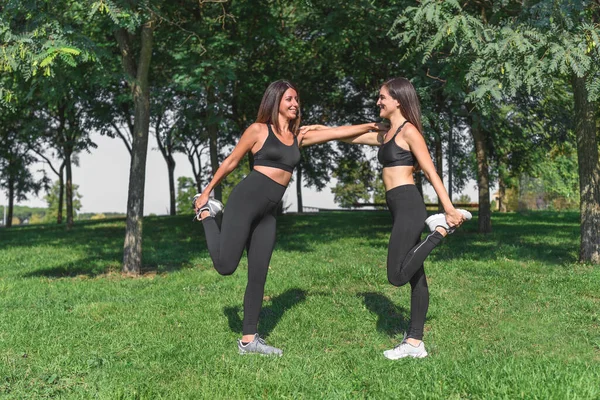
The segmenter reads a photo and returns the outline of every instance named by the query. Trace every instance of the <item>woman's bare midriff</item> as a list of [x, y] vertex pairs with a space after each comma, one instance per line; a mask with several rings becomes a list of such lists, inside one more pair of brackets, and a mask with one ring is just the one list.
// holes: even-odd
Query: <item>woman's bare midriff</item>
[[292, 177], [292, 173], [286, 171], [281, 169], [277, 168], [262, 166], [254, 166], [254, 170], [255, 170], [265, 175], [279, 184], [287, 187]]
[[395, 167], [389, 167], [383, 168], [383, 180], [386, 191], [388, 191], [396, 187], [404, 185], [413, 185], [415, 184], [413, 176], [413, 166], [397, 166]]

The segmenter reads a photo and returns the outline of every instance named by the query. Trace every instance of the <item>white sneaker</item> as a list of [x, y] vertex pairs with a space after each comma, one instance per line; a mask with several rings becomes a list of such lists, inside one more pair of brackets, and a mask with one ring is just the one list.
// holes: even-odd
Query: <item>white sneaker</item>
[[414, 346], [409, 343], [404, 339], [401, 343], [392, 349], [384, 351], [384, 356], [391, 360], [395, 360], [407, 357], [420, 358], [425, 358], [428, 354], [422, 341], [418, 346]]
[[[446, 221], [446, 217], [444, 213], [439, 213], [430, 216], [425, 220], [425, 224], [427, 225], [431, 232], [434, 232], [438, 226], [444, 228], [447, 232], [449, 234], [453, 233], [456, 229], [456, 227], [449, 227]], [[472, 215], [469, 211], [462, 209], [457, 209], [465, 218], [466, 221], [472, 219]]]

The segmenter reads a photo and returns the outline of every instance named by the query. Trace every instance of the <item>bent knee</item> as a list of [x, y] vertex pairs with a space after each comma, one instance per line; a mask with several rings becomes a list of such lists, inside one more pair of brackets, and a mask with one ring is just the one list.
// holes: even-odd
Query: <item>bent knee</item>
[[403, 279], [400, 277], [394, 275], [388, 274], [388, 282], [392, 285], [396, 287], [400, 287], [406, 285], [408, 282], [408, 280]]
[[215, 263], [214, 266], [217, 271], [220, 275], [225, 276], [232, 275], [235, 271], [237, 268], [237, 263], [227, 262], [218, 262], [220, 263]]

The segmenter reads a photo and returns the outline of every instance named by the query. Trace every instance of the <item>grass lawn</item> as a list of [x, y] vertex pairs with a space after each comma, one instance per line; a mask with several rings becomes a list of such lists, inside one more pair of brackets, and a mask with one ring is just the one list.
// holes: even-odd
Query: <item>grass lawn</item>
[[241, 305], [246, 282], [247, 263], [244, 257], [236, 274], [222, 278], [211, 266], [200, 223], [191, 223], [191, 216], [146, 218], [144, 246], [145, 274], [139, 278], [122, 277], [118, 272], [122, 255], [125, 220], [82, 221], [71, 232], [51, 224], [0, 229], [0, 398], [160, 399], [235, 398], [335, 399], [340, 398], [497, 399], [600, 399], [600, 268], [576, 264], [579, 242], [578, 214], [569, 213], [494, 214], [492, 235], [476, 235], [476, 221], [468, 222], [435, 251], [425, 264], [431, 297], [424, 341], [431, 356], [420, 360], [386, 360], [381, 352], [395, 345], [408, 325], [410, 287], [395, 288], [387, 283], [385, 265], [391, 218], [387, 212], [330, 213], [310, 215], [283, 215], [278, 221], [278, 240], [271, 264], [259, 330], [268, 342], [284, 350], [284, 357], [239, 356], [235, 341], [241, 334]]

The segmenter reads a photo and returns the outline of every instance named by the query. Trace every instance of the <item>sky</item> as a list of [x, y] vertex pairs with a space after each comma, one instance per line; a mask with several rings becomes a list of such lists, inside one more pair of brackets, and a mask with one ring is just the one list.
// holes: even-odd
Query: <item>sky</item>
[[[79, 166], [73, 166], [73, 183], [80, 186], [78, 190], [82, 197], [81, 201], [82, 205], [81, 213], [92, 213], [113, 212], [126, 213], [130, 156], [121, 139], [114, 139], [94, 133], [91, 139], [99, 146], [90, 153], [82, 152], [79, 156]], [[159, 215], [167, 215], [169, 208], [168, 179], [166, 163], [158, 150], [155, 137], [151, 134], [149, 140], [149, 149], [147, 158], [144, 215], [154, 214]], [[335, 183], [334, 179], [328, 186], [320, 192], [310, 188], [303, 188], [303, 202], [305, 207], [333, 209], [339, 208], [330, 189]], [[192, 177], [191, 167], [186, 157], [181, 154], [176, 154], [175, 180], [181, 176]], [[292, 181], [284, 196], [284, 204], [290, 212], [297, 211], [296, 186]], [[34, 207], [46, 207], [43, 192], [38, 198], [30, 194], [30, 199], [18, 204]], [[470, 195], [472, 201], [476, 201], [477, 193], [474, 182], [470, 182], [463, 192]], [[39, 164], [32, 167], [32, 170], [45, 169], [54, 181], [56, 177], [47, 165]], [[435, 193], [429, 184], [423, 189], [430, 198], [436, 198]], [[0, 199], [6, 204], [6, 196], [0, 193]]]

